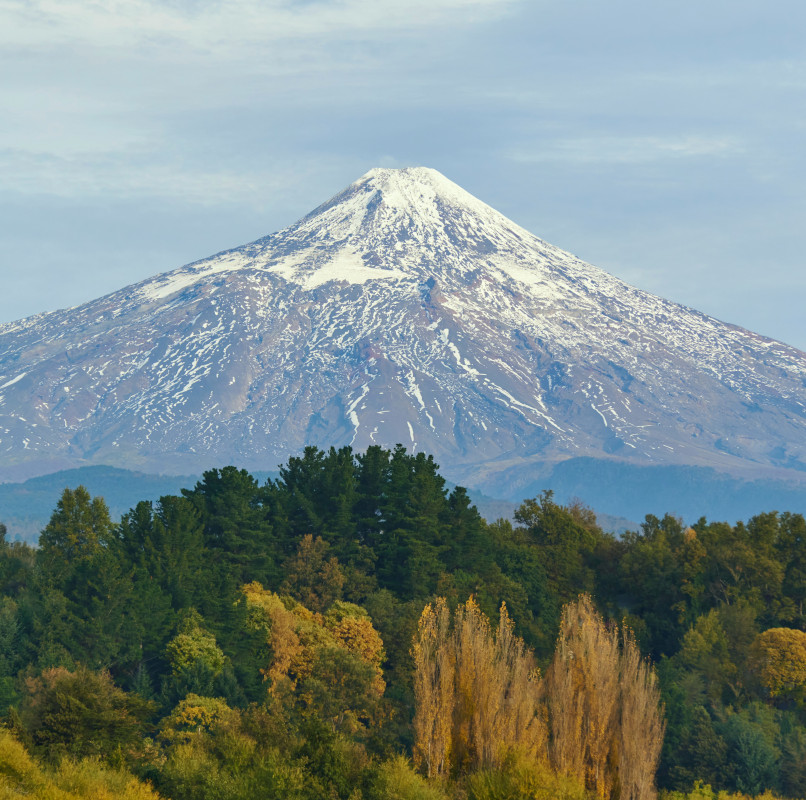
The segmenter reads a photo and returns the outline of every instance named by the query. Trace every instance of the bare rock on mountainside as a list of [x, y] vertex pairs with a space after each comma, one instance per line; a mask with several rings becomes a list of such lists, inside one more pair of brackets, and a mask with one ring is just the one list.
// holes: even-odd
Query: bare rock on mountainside
[[374, 169], [294, 225], [259, 240], [128, 287], [78, 307], [0, 325], [0, 479], [11, 480], [84, 464], [107, 464], [160, 472], [191, 472], [226, 463], [269, 470], [306, 445], [403, 445], [434, 454], [446, 477], [496, 496], [511, 496], [574, 457], [639, 466], [696, 466], [741, 478], [806, 479], [806, 353], [641, 291], [533, 236], [432, 169]]

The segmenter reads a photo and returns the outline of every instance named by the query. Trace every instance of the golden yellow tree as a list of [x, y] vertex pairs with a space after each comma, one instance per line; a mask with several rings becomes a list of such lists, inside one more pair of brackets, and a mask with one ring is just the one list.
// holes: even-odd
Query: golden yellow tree
[[657, 676], [650, 664], [641, 656], [632, 631], [625, 628], [622, 634], [622, 646], [620, 676], [620, 745], [618, 763], [620, 791], [620, 800], [653, 800], [656, 796], [655, 778], [665, 730]]
[[759, 634], [751, 646], [750, 655], [750, 662], [765, 688], [769, 691], [771, 697], [789, 697], [802, 704], [806, 698], [806, 633], [797, 629], [785, 628], [771, 628]]
[[552, 738], [551, 751], [554, 764], [559, 771], [570, 774], [582, 781], [600, 798], [609, 797], [613, 784], [613, 773], [607, 767], [615, 742], [619, 693], [619, 657], [618, 630], [606, 627], [589, 597], [583, 594], [576, 603], [567, 604], [563, 610], [559, 637], [554, 657], [547, 676], [547, 684]]
[[620, 648], [618, 628], [607, 625], [595, 609], [589, 596], [581, 595], [577, 602], [568, 604], [563, 611], [557, 648], [546, 678], [546, 689], [551, 731], [551, 758], [556, 771], [574, 776], [599, 798], [610, 797], [618, 781], [622, 800], [650, 800], [655, 797], [654, 779], [663, 738], [664, 727], [655, 672], [641, 657], [631, 632], [624, 631]]
[[412, 650], [415, 668], [414, 675], [414, 687], [416, 707], [413, 723], [415, 740], [414, 751], [415, 765], [429, 777], [446, 776], [450, 770], [454, 696], [454, 672], [455, 668], [451, 642], [449, 637], [450, 614], [444, 598], [439, 598], [434, 605], [428, 603], [422, 612]]
[[374, 627], [371, 619], [364, 609], [354, 604], [342, 601], [335, 601], [324, 617], [324, 625], [340, 645], [374, 668], [373, 686], [379, 697], [384, 693], [385, 685], [381, 665], [385, 657], [383, 643], [380, 635]]
[[522, 639], [514, 635], [514, 624], [508, 614], [506, 605], [502, 603], [499, 614], [499, 623], [496, 639], [498, 654], [498, 672], [503, 676], [501, 718], [498, 728], [501, 741], [519, 750], [521, 754], [542, 762], [547, 760], [548, 733], [542, 700], [543, 690], [541, 678], [532, 652], [526, 648]]
[[110, 768], [96, 758], [89, 758], [78, 760], [64, 759], [57, 768], [30, 755], [24, 746], [7, 729], [0, 727], [0, 800], [27, 797], [39, 800], [161, 800], [162, 795], [124, 770]]
[[492, 748], [499, 746], [496, 727], [499, 705], [502, 700], [500, 688], [500, 677], [497, 673], [495, 645], [488, 620], [472, 597], [464, 604], [457, 607], [454, 618], [453, 645], [455, 666], [455, 691], [453, 737], [456, 767], [463, 771], [477, 764], [490, 764], [495, 760]]
[[261, 670], [264, 680], [269, 681], [269, 692], [276, 693], [283, 684], [289, 684], [293, 690], [297, 679], [312, 660], [299, 634], [301, 619], [287, 608], [279, 596], [264, 589], [260, 583], [253, 582], [244, 586], [242, 590], [246, 598], [250, 614], [250, 625], [253, 629], [266, 631], [267, 639], [272, 651], [272, 661]]
[[450, 616], [444, 598], [424, 610], [413, 646], [415, 665], [415, 759], [418, 766], [430, 776], [481, 768], [497, 768], [514, 748], [535, 758], [545, 754], [547, 735], [539, 703], [540, 683], [533, 656], [515, 634], [505, 606], [501, 607], [498, 627], [494, 630], [474, 599], [470, 599], [456, 610], [451, 631]]

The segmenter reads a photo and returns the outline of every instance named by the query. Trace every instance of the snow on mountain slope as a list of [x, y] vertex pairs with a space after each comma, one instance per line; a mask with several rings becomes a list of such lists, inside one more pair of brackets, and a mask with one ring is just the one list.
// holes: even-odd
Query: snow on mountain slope
[[373, 170], [290, 228], [77, 307], [0, 325], [0, 477], [15, 478], [72, 465], [102, 463], [164, 471], [189, 471], [230, 462], [270, 469], [303, 446], [396, 444], [434, 453], [447, 476], [477, 486], [524, 481], [566, 458], [585, 456], [635, 463], [709, 466], [738, 475], [806, 476], [806, 353], [641, 291], [535, 237], [431, 169]]

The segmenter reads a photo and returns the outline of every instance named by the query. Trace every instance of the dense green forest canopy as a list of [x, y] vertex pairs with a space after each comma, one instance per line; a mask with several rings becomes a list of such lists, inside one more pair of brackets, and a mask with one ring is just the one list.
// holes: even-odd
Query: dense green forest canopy
[[[513, 523], [483, 520], [460, 486], [449, 491], [431, 456], [372, 447], [365, 452], [308, 448], [263, 484], [235, 466], [211, 470], [190, 490], [138, 505], [114, 522], [102, 500], [81, 489], [65, 490], [36, 548], [0, 539], [0, 752], [0, 798], [25, 791], [55, 797], [286, 798], [477, 797], [594, 797], [605, 791], [516, 751], [492, 772], [459, 760], [438, 780], [418, 774], [407, 759], [416, 754], [415, 689], [419, 679], [412, 646], [426, 606], [442, 598], [448, 613], [465, 607], [469, 597], [482, 618], [498, 620], [501, 603], [540, 674], [550, 675], [564, 608], [585, 594], [608, 631], [618, 626], [656, 666], [666, 723], [657, 781], [665, 791], [691, 791], [696, 782], [730, 792], [802, 797], [806, 791], [806, 523], [801, 515], [774, 511], [734, 524], [704, 520], [686, 528], [674, 516], [647, 517], [640, 530], [618, 537], [601, 531], [592, 512], [580, 504], [559, 505], [549, 493], [523, 501]], [[621, 796], [617, 780], [607, 796]]]

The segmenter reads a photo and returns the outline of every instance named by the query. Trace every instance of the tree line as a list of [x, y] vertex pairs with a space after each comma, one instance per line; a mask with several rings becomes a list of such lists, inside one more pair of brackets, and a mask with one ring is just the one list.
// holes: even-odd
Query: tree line
[[736, 524], [701, 520], [688, 528], [673, 516], [647, 517], [641, 529], [618, 537], [600, 530], [594, 514], [580, 503], [558, 504], [549, 492], [523, 502], [511, 521], [484, 521], [460, 486], [449, 491], [431, 456], [373, 447], [364, 452], [308, 448], [265, 483], [232, 466], [208, 471], [192, 489], [137, 506], [113, 522], [103, 501], [82, 489], [65, 490], [35, 548], [0, 538], [0, 796], [26, 791], [55, 797], [290, 798], [473, 797], [652, 798], [658, 785], [668, 798], [761, 795], [802, 798], [806, 781], [806, 525], [801, 514], [770, 512]]

